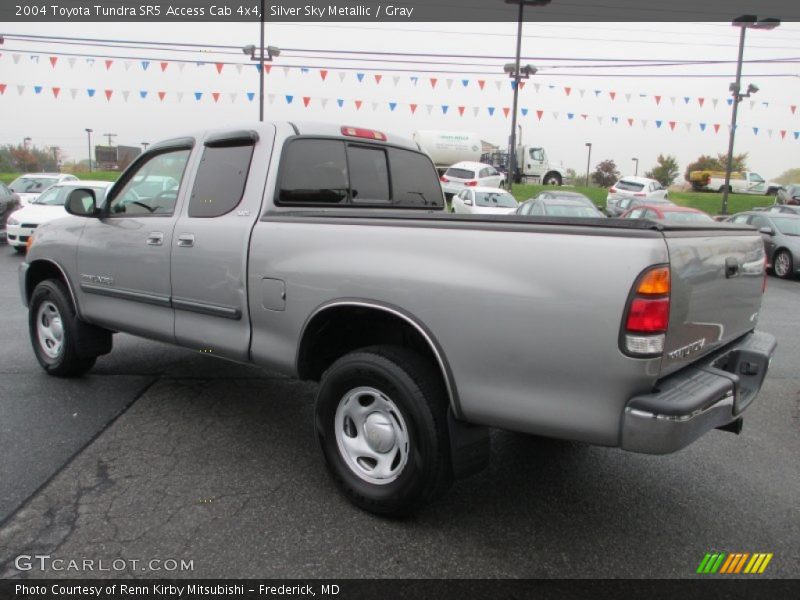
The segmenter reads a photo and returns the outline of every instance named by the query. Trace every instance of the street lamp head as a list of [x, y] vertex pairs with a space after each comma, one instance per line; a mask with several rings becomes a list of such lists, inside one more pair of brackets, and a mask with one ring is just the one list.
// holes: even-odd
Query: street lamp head
[[748, 85], [747, 92], [748, 95], [756, 93], [760, 90], [759, 89], [756, 85], [752, 83]]
[[768, 30], [777, 28], [781, 23], [780, 19], [772, 17], [759, 19], [756, 15], [743, 15], [734, 19], [731, 24], [735, 27]]
[[538, 71], [537, 67], [536, 67], [532, 65], [528, 64], [522, 67], [521, 68], [521, 72], [527, 77], [529, 77], [536, 74]]
[[504, 72], [510, 74], [508, 75], [513, 75], [515, 72], [516, 67], [514, 63], [506, 63], [503, 68]]
[[281, 52], [282, 51], [278, 48], [274, 46], [268, 46], [267, 49], [268, 54], [271, 58], [280, 56]]
[[242, 50], [243, 54], [247, 55], [254, 56], [256, 48], [255, 45], [247, 45], [242, 48]]
[[592, 145], [592, 143], [590, 142], [588, 142], [586, 143], [585, 144], [586, 147], [591, 147]]
[[92, 133], [93, 131], [94, 130], [90, 128], [87, 128], [84, 130], [88, 133]]

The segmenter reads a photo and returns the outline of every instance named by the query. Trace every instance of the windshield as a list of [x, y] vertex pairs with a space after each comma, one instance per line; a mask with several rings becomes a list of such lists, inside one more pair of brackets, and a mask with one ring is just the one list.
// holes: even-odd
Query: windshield
[[475, 198], [476, 206], [483, 207], [510, 208], [517, 208], [517, 202], [513, 196], [506, 192], [475, 192]]
[[[32, 204], [54, 206], [63, 206], [65, 203], [70, 192], [77, 187], [69, 186], [51, 187], [30, 203]], [[86, 186], [93, 190], [98, 203], [98, 205], [105, 195], [106, 188], [102, 187]]]
[[703, 213], [685, 212], [673, 212], [667, 211], [663, 213], [663, 220], [680, 223], [699, 222], [713, 222], [713, 219], [709, 216]]
[[545, 214], [548, 216], [573, 217], [587, 217], [594, 218], [602, 215], [598, 211], [590, 207], [582, 205], [567, 204], [545, 204]]
[[57, 182], [57, 179], [52, 177], [19, 177], [12, 182], [8, 187], [13, 191], [19, 193], [38, 193], [49, 187]]
[[800, 219], [794, 218], [787, 218], [773, 217], [773, 221], [778, 229], [782, 234], [794, 236], [800, 236]]

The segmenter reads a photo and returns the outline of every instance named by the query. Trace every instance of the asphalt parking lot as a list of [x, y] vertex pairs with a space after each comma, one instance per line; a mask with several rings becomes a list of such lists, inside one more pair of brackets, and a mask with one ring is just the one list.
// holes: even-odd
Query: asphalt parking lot
[[[314, 385], [292, 381], [275, 374], [120, 334], [113, 353], [100, 359], [88, 377], [69, 382], [47, 377], [36, 363], [29, 346], [24, 310], [17, 297], [16, 268], [20, 259], [6, 246], [0, 246], [0, 481], [0, 577], [351, 577], [690, 577], [707, 551], [774, 553], [767, 573], [773, 577], [800, 577], [800, 371], [800, 281], [770, 280], [759, 327], [778, 336], [779, 350], [758, 401], [748, 411], [741, 436], [715, 431], [675, 455], [656, 457], [501, 432], [493, 433], [492, 465], [481, 474], [459, 482], [444, 499], [413, 518], [392, 522], [361, 512], [341, 497], [327, 475], [311, 433]], [[192, 570], [165, 573], [128, 565], [121, 571], [16, 570], [15, 557], [39, 554], [71, 560], [192, 560]]]

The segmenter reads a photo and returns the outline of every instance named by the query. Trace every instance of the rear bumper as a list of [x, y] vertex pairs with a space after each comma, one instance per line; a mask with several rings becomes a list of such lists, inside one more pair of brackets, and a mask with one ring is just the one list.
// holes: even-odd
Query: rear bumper
[[775, 337], [764, 332], [753, 332], [708, 358], [660, 381], [652, 393], [634, 397], [627, 404], [623, 414], [621, 446], [625, 450], [653, 454], [666, 454], [683, 448], [711, 429], [724, 426], [737, 420], [759, 392], [777, 344]]

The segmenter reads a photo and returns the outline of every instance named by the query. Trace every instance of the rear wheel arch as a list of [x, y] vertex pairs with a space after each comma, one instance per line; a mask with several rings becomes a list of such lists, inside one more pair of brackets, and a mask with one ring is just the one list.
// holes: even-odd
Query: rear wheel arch
[[[361, 300], [342, 300], [325, 304], [316, 309], [307, 320], [301, 332], [296, 358], [296, 370], [299, 378], [318, 381], [328, 367], [345, 354], [361, 348], [378, 345], [391, 345], [409, 348], [433, 364], [440, 375], [451, 407], [455, 416], [461, 415], [455, 383], [443, 351], [433, 335], [425, 325], [400, 308], [373, 301]], [[354, 322], [358, 322], [358, 327], [351, 327]]]

